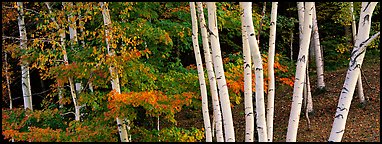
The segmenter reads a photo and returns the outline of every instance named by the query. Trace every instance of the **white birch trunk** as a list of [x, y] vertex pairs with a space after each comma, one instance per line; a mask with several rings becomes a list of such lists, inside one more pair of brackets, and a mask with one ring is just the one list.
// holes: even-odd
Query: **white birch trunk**
[[[29, 63], [22, 60], [21, 62], [22, 82], [22, 88], [24, 103], [24, 109], [28, 109], [33, 110], [32, 101], [31, 88], [30, 83], [29, 64]], [[18, 24], [20, 36], [20, 48], [23, 49], [27, 49], [27, 39], [25, 23], [24, 21], [23, 2], [17, 2], [17, 9], [19, 14], [18, 17]]]
[[303, 33], [304, 19], [304, 10], [305, 12], [304, 3], [302, 2], [297, 2], [298, 15], [299, 29], [299, 47], [301, 47], [301, 45], [303, 37]]
[[256, 40], [253, 23], [252, 16], [252, 3], [250, 2], [242, 2], [241, 4], [243, 5], [244, 9], [244, 13], [243, 13], [245, 21], [245, 25], [247, 28], [247, 34], [249, 38], [249, 43], [253, 61], [254, 61], [254, 66], [256, 78], [256, 117], [257, 129], [259, 138], [259, 142], [266, 142], [267, 140], [267, 129], [265, 115], [264, 93], [263, 76], [262, 58], [261, 57], [258, 44]]
[[308, 66], [307, 64], [306, 73], [307, 73], [306, 76], [307, 94], [307, 112], [309, 113], [313, 112], [313, 104], [311, 91], [310, 84], [309, 75]]
[[[355, 17], [353, 11], [354, 11], [353, 8], [353, 2], [350, 2], [350, 8], [352, 20], [352, 31], [353, 45], [355, 45], [356, 37], [357, 33], [356, 26]], [[361, 103], [364, 104], [366, 102], [365, 99], [363, 91], [362, 80], [361, 74], [360, 72], [359, 77], [357, 81], [357, 92]]]
[[337, 110], [335, 116], [335, 117], [328, 142], [329, 141], [337, 142], [341, 141], [343, 134], [344, 134], [346, 122], [350, 107], [353, 94], [355, 89], [356, 83], [360, 73], [360, 69], [362, 65], [366, 50], [366, 45], [371, 42], [370, 40], [375, 36], [369, 38], [370, 29], [371, 25], [371, 19], [374, 9], [378, 2], [362, 2], [362, 5], [360, 14], [360, 18], [358, 28], [359, 34], [358, 32], [356, 40], [350, 59], [349, 66], [343, 87], [341, 91], [339, 102], [337, 106]]
[[[80, 114], [78, 110], [78, 100], [77, 95], [75, 91], [75, 86], [74, 82], [73, 77], [69, 77], [68, 79], [69, 79], [70, 90], [72, 97], [75, 108], [75, 120], [78, 121], [80, 120]], [[68, 18], [68, 22], [70, 23], [69, 27], [69, 31], [71, 44], [72, 48], [73, 46], [77, 41], [77, 33], [74, 27], [76, 27], [75, 24], [75, 22], [71, 22], [70, 20], [72, 16], [73, 15], [69, 15]], [[69, 63], [65, 47], [63, 47], [64, 59], [65, 66], [66, 65], [70, 64]], [[65, 8], [65, 6], [73, 7], [73, 6], [72, 2], [62, 2], [62, 4]], [[63, 35], [65, 35], [64, 33]]]
[[324, 74], [323, 63], [320, 45], [318, 29], [316, 14], [315, 4], [314, 6], [313, 4], [313, 15], [312, 13], [313, 21], [313, 39], [314, 37], [315, 60], [317, 72], [318, 77], [317, 80], [317, 85], [319, 90], [323, 90], [325, 89]]
[[[111, 47], [110, 49], [110, 43], [111, 39], [108, 37], [112, 35], [110, 33], [111, 31], [109, 30], [111, 26], [111, 21], [108, 8], [105, 6], [104, 2], [99, 2], [100, 5], [102, 10], [103, 17], [105, 28], [105, 35], [107, 50], [109, 55], [112, 56], [114, 55], [114, 51]], [[117, 121], [118, 129], [121, 141], [122, 142], [128, 142], [130, 141], [129, 137], [127, 133], [127, 127], [125, 123], [123, 120], [117, 117], [116, 119]], [[116, 91], [117, 93], [121, 93], [120, 88], [118, 74], [116, 70], [113, 66], [110, 66], [109, 69], [110, 73], [112, 77], [111, 81], [112, 87], [112, 89]], [[126, 122], [129, 123], [129, 121]]]
[[[200, 22], [201, 31], [203, 46], [205, 60], [208, 77], [210, 85], [210, 90], [212, 99], [213, 111], [213, 123], [215, 124], [216, 130], [216, 136], [217, 142], [224, 142], [223, 130], [222, 125], [222, 116], [219, 101], [218, 93], [216, 84], [216, 80], [213, 66], [213, 62], [211, 54], [208, 40], [207, 27], [204, 16], [203, 7], [202, 2], [197, 2], [198, 12], [199, 24]], [[214, 133], [213, 129], [212, 131], [212, 135]]]
[[266, 117], [267, 123], [267, 136], [268, 142], [272, 142], [273, 140], [273, 128], [274, 108], [275, 86], [274, 66], [275, 47], [276, 35], [277, 10], [278, 6], [278, 2], [272, 2], [271, 16], [270, 27], [269, 51], [268, 54], [268, 75], [269, 79], [268, 90], [268, 94], [267, 113], [267, 119]]
[[8, 71], [8, 65], [9, 67], [7, 60], [8, 62], [7, 56], [7, 52], [4, 52], [5, 58], [4, 57], [5, 61], [5, 74], [6, 78], [7, 88], [9, 99], [10, 104], [9, 105], [10, 109], [14, 108], [13, 107], [13, 102], [11, 94], [10, 85], [10, 77]]
[[286, 141], [289, 142], [295, 142], [296, 140], [299, 120], [301, 111], [302, 99], [302, 95], [305, 77], [305, 75], [308, 57], [308, 52], [309, 46], [312, 27], [312, 15], [314, 2], [306, 2], [305, 5], [304, 19], [303, 34], [303, 38], [301, 42], [300, 49], [297, 61], [296, 72], [294, 86], [292, 103], [290, 116], [288, 126]]
[[[245, 142], [253, 142], [254, 134], [254, 118], [253, 113], [252, 92], [252, 67], [251, 56], [248, 38], [247, 31], [244, 18], [244, 15], [241, 15], [242, 37], [243, 48], [244, 68], [244, 98], [245, 104], [244, 102], [245, 112], [245, 119], [246, 123], [245, 134]], [[244, 13], [244, 8], [242, 3], [241, 2], [240, 7], [241, 13]]]
[[262, 29], [262, 25], [264, 18], [264, 17], [266, 10], [266, 2], [264, 2], [263, 5], [262, 14], [261, 12], [261, 17], [259, 25], [260, 25], [259, 28], [258, 33], [257, 40], [258, 46], [260, 43], [260, 36]]
[[200, 88], [202, 100], [202, 111], [204, 124], [205, 130], [206, 142], [212, 142], [211, 125], [209, 115], [208, 104], [207, 91], [205, 82], [203, 66], [198, 43], [198, 28], [196, 12], [195, 6], [195, 2], [190, 2], [190, 7], [192, 23], [192, 38], [194, 49], [194, 51], [196, 62], [198, 73]]
[[231, 110], [229, 97], [228, 90], [224, 73], [222, 58], [221, 53], [219, 40], [218, 33], [217, 20], [216, 11], [216, 7], [215, 2], [208, 2], [207, 1], [209, 30], [211, 31], [210, 38], [212, 49], [212, 54], [214, 59], [213, 61], [218, 84], [220, 97], [220, 101], [222, 106], [223, 120], [225, 137], [225, 141], [228, 142], [233, 142], [235, 141], [235, 137], [233, 123], [232, 114]]
[[[60, 44], [64, 51], [65, 41], [64, 43], [65, 35], [65, 30], [61, 29], [63, 30], [61, 34], [60, 32], [60, 43], [62, 44]], [[62, 90], [63, 89], [61, 84], [58, 84], [58, 91], [59, 101], [61, 101], [63, 99]], [[50, 15], [51, 13], [52, 15], [52, 10], [50, 6], [49, 2], [44, 2], [46, 5], [48, 9]], [[54, 22], [55, 23], [57, 28], [60, 29], [60, 27], [54, 17], [51, 17], [52, 22]], [[59, 107], [60, 109], [63, 108], [63, 104], [59, 103]], [[63, 54], [66, 55], [66, 53]]]

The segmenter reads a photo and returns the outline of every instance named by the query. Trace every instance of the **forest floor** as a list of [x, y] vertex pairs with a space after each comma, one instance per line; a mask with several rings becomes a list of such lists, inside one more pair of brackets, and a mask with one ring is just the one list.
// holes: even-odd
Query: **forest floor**
[[[349, 114], [347, 119], [345, 132], [342, 139], [343, 142], [380, 142], [380, 58], [368, 58], [366, 55], [362, 68], [362, 72], [365, 74], [362, 77], [362, 81], [364, 92], [367, 102], [366, 106], [362, 106], [356, 91], [355, 92], [351, 105]], [[305, 114], [301, 114], [297, 136], [297, 141], [304, 142], [327, 142], [329, 137], [341, 90], [346, 76], [347, 68], [343, 68], [334, 71], [325, 72], [324, 77], [325, 75], [326, 92], [316, 95], [313, 94], [317, 84], [316, 79], [317, 76], [311, 73], [310, 78], [312, 92], [314, 113], [309, 116], [311, 127], [309, 131], [307, 121]], [[293, 88], [288, 86], [276, 85], [275, 107], [274, 124], [274, 142], [285, 142], [292, 98]], [[203, 124], [203, 120], [201, 112], [197, 110], [183, 110], [183, 111], [175, 115], [178, 123], [178, 127], [189, 128], [193, 127], [200, 128], [204, 127]], [[232, 110], [235, 130], [235, 137], [237, 142], [243, 142], [245, 137], [245, 128], [244, 105], [244, 101], [240, 104], [234, 106]], [[257, 139], [256, 128], [255, 130], [255, 140]], [[212, 118], [212, 111], [210, 111], [210, 118]], [[365, 80], [366, 76], [367, 83]]]

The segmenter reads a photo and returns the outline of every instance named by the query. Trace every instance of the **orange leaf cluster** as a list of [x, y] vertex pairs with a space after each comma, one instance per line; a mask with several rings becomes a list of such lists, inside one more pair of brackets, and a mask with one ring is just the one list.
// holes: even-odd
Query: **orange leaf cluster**
[[120, 105], [131, 105], [134, 107], [143, 106], [147, 110], [146, 114], [153, 116], [157, 116], [164, 113], [172, 115], [175, 113], [180, 111], [183, 105], [187, 105], [191, 104], [191, 100], [195, 94], [194, 92], [185, 92], [181, 94], [177, 94], [170, 96], [165, 95], [162, 91], [152, 91], [134, 92], [130, 92], [121, 94], [117, 93], [114, 90], [108, 94], [108, 100], [109, 102], [108, 107], [112, 112], [116, 112], [118, 113]]

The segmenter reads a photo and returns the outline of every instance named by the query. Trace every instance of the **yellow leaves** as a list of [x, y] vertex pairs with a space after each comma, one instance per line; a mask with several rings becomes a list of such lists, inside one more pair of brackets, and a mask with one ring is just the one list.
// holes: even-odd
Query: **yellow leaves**
[[115, 48], [113, 49], [117, 48], [117, 45], [115, 43], [113, 43], [111, 44], [112, 48]]

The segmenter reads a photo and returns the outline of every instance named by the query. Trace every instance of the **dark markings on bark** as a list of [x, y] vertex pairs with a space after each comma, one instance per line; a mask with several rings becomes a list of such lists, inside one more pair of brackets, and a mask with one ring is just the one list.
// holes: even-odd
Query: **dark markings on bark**
[[339, 131], [335, 133], [341, 133], [345, 131], [343, 130]]
[[354, 67], [353, 71], [354, 70], [357, 68], [361, 68], [361, 66], [362, 65], [358, 64]]
[[204, 25], [210, 35], [214, 35], [216, 38], [216, 34], [215, 36], [214, 33], [205, 25]]
[[257, 127], [257, 129], [264, 129], [261, 127]]
[[365, 25], [366, 21], [370, 21], [369, 20], [370, 15], [368, 13], [364, 18], [363, 25]]
[[263, 69], [261, 68], [255, 68], [256, 71], [261, 71]]
[[336, 107], [338, 108], [336, 109], [340, 109], [340, 111], [347, 110], [347, 108]]
[[222, 78], [222, 76], [221, 76], [217, 78], [218, 80]]
[[251, 112], [246, 115], [247, 116], [249, 116], [254, 113]]
[[345, 87], [343, 87], [343, 92], [341, 93], [346, 93], [350, 91]]
[[368, 7], [369, 6], [371, 2], [368, 2], [364, 10], [362, 11], [365, 12]]
[[341, 119], [343, 119], [343, 115], [342, 114], [338, 114], [338, 115], [334, 117], [337, 118], [341, 117]]
[[273, 91], [273, 89], [269, 89], [269, 92]]
[[254, 33], [251, 33], [250, 36], [254, 36]]
[[359, 56], [365, 52], [365, 49], [364, 49], [354, 57], [351, 61], [352, 62], [351, 67], [353, 67], [356, 62], [356, 60]]
[[220, 57], [220, 55], [216, 55], [215, 57], [218, 58], [216, 57]]
[[123, 125], [121, 124], [116, 125], [119, 127], [120, 127]]
[[227, 142], [228, 141], [233, 140], [233, 138], [228, 138]]
[[271, 25], [274, 25], [275, 23], [276, 22], [271, 22]]
[[298, 61], [306, 63], [305, 62], [305, 55], [302, 56], [302, 57], [298, 59]]
[[246, 63], [245, 68], [250, 67], [250, 64], [247, 64]]

